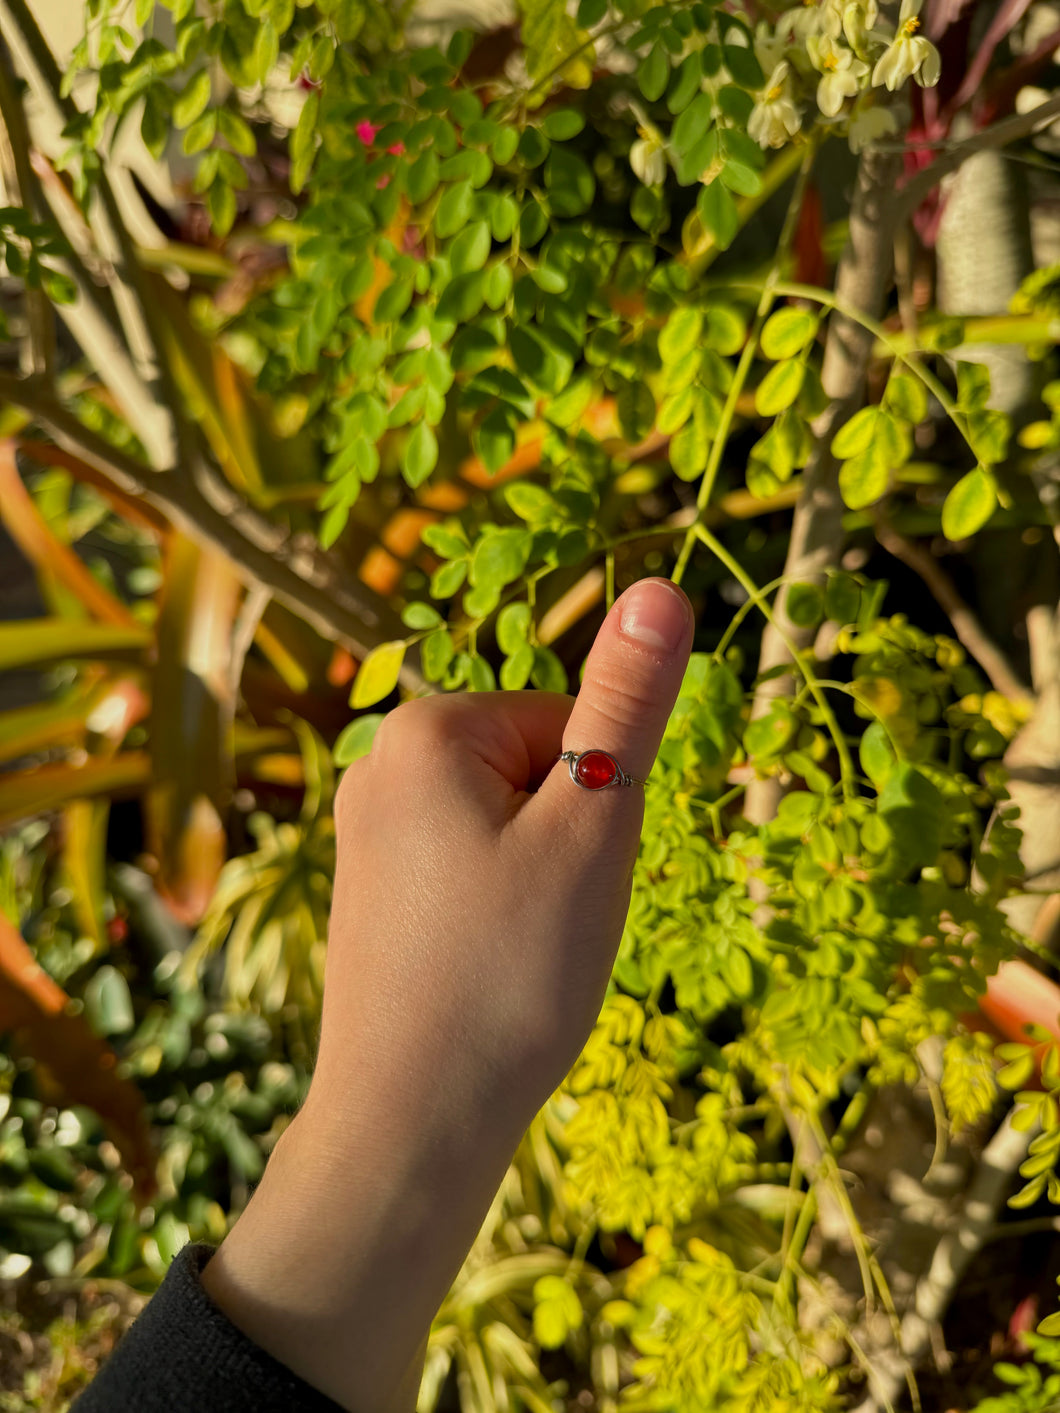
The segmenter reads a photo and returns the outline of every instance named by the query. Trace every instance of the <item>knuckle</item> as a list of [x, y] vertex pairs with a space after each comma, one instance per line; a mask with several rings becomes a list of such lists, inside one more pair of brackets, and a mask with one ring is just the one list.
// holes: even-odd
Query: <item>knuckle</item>
[[639, 729], [647, 718], [657, 710], [657, 700], [650, 679], [633, 669], [620, 675], [616, 672], [606, 671], [594, 673], [591, 699], [604, 716], [621, 728]]
[[376, 730], [371, 756], [383, 762], [397, 755], [414, 755], [428, 759], [447, 743], [458, 740], [462, 736], [461, 723], [464, 713], [464, 704], [459, 697], [434, 696], [406, 701], [389, 712]]

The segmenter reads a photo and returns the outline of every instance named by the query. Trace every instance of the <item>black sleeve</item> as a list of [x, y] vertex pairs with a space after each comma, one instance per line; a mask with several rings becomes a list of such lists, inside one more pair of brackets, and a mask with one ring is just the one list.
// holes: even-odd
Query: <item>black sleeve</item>
[[206, 1293], [199, 1275], [216, 1248], [202, 1243], [189, 1243], [174, 1257], [165, 1279], [87, 1389], [71, 1405], [70, 1413], [344, 1413], [341, 1406], [294, 1374], [237, 1328]]

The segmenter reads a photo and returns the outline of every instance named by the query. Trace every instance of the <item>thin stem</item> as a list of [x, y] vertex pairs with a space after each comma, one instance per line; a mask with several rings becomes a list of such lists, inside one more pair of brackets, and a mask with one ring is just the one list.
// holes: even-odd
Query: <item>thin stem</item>
[[[713, 440], [696, 498], [697, 516], [701, 518], [711, 496], [731, 430], [738, 400], [743, 390], [757, 351], [761, 330], [780, 285], [780, 277], [795, 230], [810, 173], [817, 150], [817, 144], [811, 142], [804, 156], [786, 214], [774, 261], [761, 292], [753, 324], [740, 358], [722, 410], [718, 428]], [[695, 532], [694, 525], [689, 527], [672, 576], [674, 584], [680, 584], [691, 553]]]
[[[877, 321], [833, 294], [817, 287], [794, 282], [780, 281], [773, 286], [774, 294], [810, 300], [832, 310], [873, 334], [879, 344], [886, 348], [894, 360], [901, 362], [914, 376], [918, 377], [951, 419], [965, 441], [977, 463], [980, 459], [968, 432], [966, 418], [945, 386], [935, 375], [921, 365], [914, 353], [904, 350], [901, 344]], [[760, 283], [751, 281], [735, 280], [727, 283], [734, 288], [760, 288]]]
[[765, 617], [787, 646], [793, 661], [803, 676], [835, 744], [839, 759], [844, 797], [849, 798], [853, 792], [854, 780], [854, 769], [848, 746], [829, 703], [812, 671], [801, 658], [795, 646], [778, 623], [764, 596], [743, 568], [707, 528], [698, 521], [693, 528], [694, 532], [735, 577], [758, 606]]

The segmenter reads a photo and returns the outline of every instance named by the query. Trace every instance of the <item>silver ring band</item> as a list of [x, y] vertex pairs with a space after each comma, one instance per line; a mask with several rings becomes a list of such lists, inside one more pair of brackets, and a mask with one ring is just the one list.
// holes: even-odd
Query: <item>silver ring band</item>
[[647, 781], [629, 776], [612, 754], [605, 751], [591, 748], [580, 752], [570, 750], [562, 752], [556, 757], [556, 761], [564, 760], [568, 762], [570, 777], [582, 789], [595, 790], [617, 786], [646, 785]]

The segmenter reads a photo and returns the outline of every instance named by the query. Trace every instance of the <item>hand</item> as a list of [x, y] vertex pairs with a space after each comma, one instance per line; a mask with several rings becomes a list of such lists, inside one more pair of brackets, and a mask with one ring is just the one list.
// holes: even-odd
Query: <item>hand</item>
[[603, 623], [587, 661], [579, 696], [522, 691], [435, 697], [404, 702], [383, 721], [369, 755], [346, 770], [336, 801], [338, 860], [331, 918], [319, 1052], [308, 1101], [281, 1141], [251, 1204], [202, 1275], [209, 1293], [252, 1338], [346, 1408], [371, 1413], [412, 1408], [425, 1333], [475, 1236], [523, 1131], [578, 1056], [599, 1012], [627, 913], [644, 808], [642, 786], [585, 791], [572, 782], [559, 750], [598, 748], [612, 753], [632, 777], [647, 777], [687, 666], [693, 631], [691, 606], [668, 580], [645, 580], [625, 591]]

